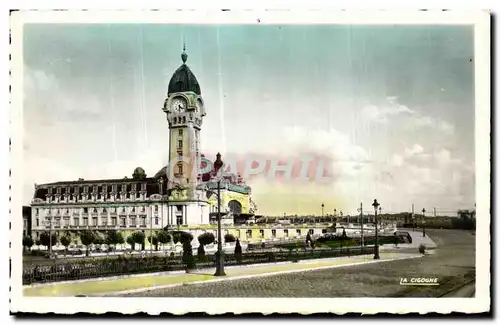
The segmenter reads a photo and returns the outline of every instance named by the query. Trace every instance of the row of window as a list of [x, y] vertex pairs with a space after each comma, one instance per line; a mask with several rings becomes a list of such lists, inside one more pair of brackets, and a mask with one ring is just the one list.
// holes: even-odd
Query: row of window
[[[46, 217], [43, 226], [55, 227], [66, 226], [104, 226], [108, 225], [115, 226], [138, 226], [145, 227], [147, 218], [146, 216], [141, 216], [138, 218], [134, 216], [122, 216], [118, 217], [110, 217], [110, 223], [108, 223], [108, 218], [102, 218], [99, 225], [99, 219], [96, 217], [89, 218], [87, 217], [80, 218], [76, 217], [70, 220], [70, 218], [64, 218], [58, 217], [50, 218]], [[176, 225], [183, 225], [183, 218], [181, 214], [176, 217]], [[158, 226], [159, 222], [159, 217], [155, 216], [153, 219], [153, 224]], [[39, 227], [40, 225], [40, 219], [36, 217], [36, 226]], [[137, 220], [140, 220], [138, 225]], [[127, 225], [127, 220], [129, 222]], [[89, 225], [89, 221], [91, 222]]]
[[73, 201], [88, 201], [89, 199], [93, 201], [98, 200], [136, 200], [134, 199], [145, 200], [147, 195], [144, 193], [130, 193], [125, 194], [110, 194], [112, 193], [100, 194], [96, 193], [91, 195], [84, 193], [80, 195], [75, 195], [74, 193], [70, 195], [64, 195], [62, 199], [58, 197], [51, 194], [47, 194], [46, 198], [49, 203], [52, 200], [56, 202], [66, 202], [70, 200]]
[[[147, 224], [146, 221], [146, 217], [121, 217], [119, 218], [115, 217], [111, 217], [109, 224], [107, 219], [102, 219], [99, 225], [97, 217], [89, 218], [85, 217], [83, 218], [74, 218], [71, 220], [68, 218], [54, 218], [53, 220], [46, 218], [43, 226], [55, 227], [66, 226], [104, 226], [108, 225], [115, 226], [124, 226], [122, 227], [130, 226], [134, 227], [138, 225], [144, 228]], [[154, 225], [159, 225], [159, 218], [154, 216], [153, 221]], [[39, 227], [40, 225], [40, 219], [36, 218], [36, 226]]]
[[[82, 193], [89, 193], [89, 190], [92, 189], [92, 193], [107, 193], [110, 186], [112, 192], [118, 192], [118, 184], [112, 184], [110, 185], [97, 185], [75, 186], [70, 186], [48, 187], [48, 195], [54, 194], [54, 188], [56, 194], [67, 193], [75, 194]], [[132, 183], [128, 184], [122, 184], [119, 189], [123, 192], [130, 192], [128, 191], [137, 192], [138, 190], [142, 191], [146, 191], [146, 183]], [[80, 188], [83, 190], [80, 192]]]
[[[53, 215], [70, 214], [70, 212], [77, 213], [81, 212], [84, 213], [89, 213], [89, 208], [85, 207], [81, 208], [70, 208], [62, 209], [64, 208], [56, 209], [47, 209], [48, 215], [55, 214]], [[118, 207], [112, 207], [110, 208], [102, 208], [101, 213], [104, 214], [108, 212], [117, 213], [118, 211], [126, 213], [127, 207], [116, 208]], [[140, 212], [146, 212], [146, 206], [142, 206], [138, 207], [129, 207], [131, 213]], [[35, 216], [39, 216], [40, 212], [40, 208], [35, 208]], [[98, 213], [98, 209], [95, 208], [90, 209], [91, 213]], [[157, 213], [159, 209], [159, 206], [155, 205], [153, 209]]]
[[[247, 239], [248, 238], [252, 238], [252, 230], [250, 229], [249, 228], [246, 232]], [[271, 231], [271, 235], [274, 239], [276, 236], [276, 231], [277, 230], [273, 229]], [[261, 238], [265, 237], [264, 236], [264, 229], [260, 229], [259, 232]], [[284, 229], [284, 236], [287, 237], [289, 236], [289, 231], [288, 229]], [[296, 233], [298, 237], [299, 236], [301, 235], [301, 229], [296, 229]], [[309, 229], [308, 233], [312, 235], [314, 232], [314, 230], [313, 229]], [[322, 233], [326, 233], [326, 229], [323, 229]]]

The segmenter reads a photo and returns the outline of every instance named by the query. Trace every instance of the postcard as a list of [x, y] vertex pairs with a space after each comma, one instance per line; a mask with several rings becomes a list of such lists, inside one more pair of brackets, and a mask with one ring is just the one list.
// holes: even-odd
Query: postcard
[[17, 11], [11, 13], [10, 204], [11, 311], [60, 314], [117, 312], [126, 314], [249, 313], [347, 314], [407, 313], [472, 314], [491, 311], [490, 284], [490, 13], [486, 11], [224, 11], [181, 10], [117, 11]]

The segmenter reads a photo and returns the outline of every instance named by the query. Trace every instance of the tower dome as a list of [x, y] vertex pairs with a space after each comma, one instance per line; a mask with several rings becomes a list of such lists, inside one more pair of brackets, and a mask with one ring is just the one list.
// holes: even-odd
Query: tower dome
[[189, 68], [186, 63], [188, 56], [185, 51], [185, 46], [181, 57], [183, 64], [175, 71], [170, 80], [168, 87], [168, 95], [179, 92], [188, 92], [190, 91], [196, 93], [197, 95], [201, 95], [201, 90], [198, 82], [193, 72]]
[[143, 168], [142, 167], [138, 167], [134, 169], [133, 176], [132, 174], [133, 179], [144, 179], [146, 178], [146, 174]]

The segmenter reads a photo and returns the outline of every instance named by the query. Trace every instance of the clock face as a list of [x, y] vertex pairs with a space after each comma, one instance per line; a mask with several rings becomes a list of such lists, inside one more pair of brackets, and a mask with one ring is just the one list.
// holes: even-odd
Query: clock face
[[185, 100], [180, 98], [175, 98], [172, 102], [171, 107], [173, 112], [181, 112], [185, 110], [187, 105]]

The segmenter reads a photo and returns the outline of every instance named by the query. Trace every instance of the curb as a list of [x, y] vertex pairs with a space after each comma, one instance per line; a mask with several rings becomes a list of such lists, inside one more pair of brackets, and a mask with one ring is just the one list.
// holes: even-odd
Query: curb
[[296, 273], [303, 272], [334, 268], [354, 266], [358, 265], [379, 263], [405, 259], [421, 258], [423, 255], [413, 255], [415, 256], [410, 256], [380, 260], [374, 260], [357, 262], [349, 264], [335, 265], [331, 265], [295, 270], [290, 270], [278, 271], [260, 274], [244, 275], [210, 280], [186, 282], [150, 287], [113, 292], [85, 295], [78, 295], [81, 297], [92, 297], [115, 296], [158, 290], [172, 288], [182, 286], [188, 286], [202, 284], [208, 284], [220, 282], [246, 279], [260, 277], [265, 277], [282, 274]]

